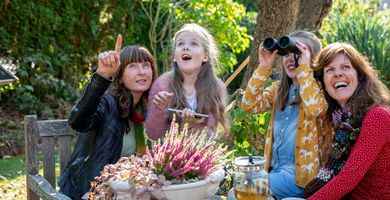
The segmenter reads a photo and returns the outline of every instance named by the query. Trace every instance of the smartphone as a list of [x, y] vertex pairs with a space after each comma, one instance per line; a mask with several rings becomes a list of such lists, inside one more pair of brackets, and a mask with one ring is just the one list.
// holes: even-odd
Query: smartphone
[[[198, 119], [201, 118], [205, 118], [206, 123], [208, 121], [208, 117], [210, 116], [204, 114], [198, 113], [194, 113], [194, 117]], [[168, 108], [169, 115], [172, 116], [173, 116], [173, 113], [177, 113], [181, 112], [181, 110], [170, 108]]]

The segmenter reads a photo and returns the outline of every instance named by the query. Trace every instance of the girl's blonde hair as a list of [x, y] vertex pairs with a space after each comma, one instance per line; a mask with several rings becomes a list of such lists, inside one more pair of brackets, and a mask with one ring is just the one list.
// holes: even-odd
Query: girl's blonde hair
[[[308, 46], [310, 51], [311, 61], [315, 60], [314, 59], [319, 53], [321, 51], [322, 45], [320, 41], [315, 34], [306, 31], [300, 30], [298, 30], [293, 32], [288, 35], [290, 37], [298, 40]], [[278, 95], [276, 103], [276, 107], [280, 110], [282, 111], [287, 106], [289, 94], [289, 90], [290, 86], [292, 83], [292, 79], [288, 77], [284, 69], [284, 67], [282, 67], [281, 79], [278, 86]], [[297, 93], [295, 98], [292, 103], [299, 103], [300, 101], [300, 97], [299, 93]]]
[[[200, 38], [203, 47], [209, 58], [209, 61], [203, 63], [195, 84], [197, 105], [196, 112], [207, 114], [212, 112], [215, 116], [215, 120], [223, 126], [226, 133], [227, 129], [227, 122], [225, 114], [226, 101], [223, 97], [226, 91], [226, 87], [222, 81], [215, 74], [214, 68], [219, 66], [219, 52], [213, 37], [204, 27], [191, 23], [193, 24], [185, 24], [180, 30], [176, 32], [173, 39], [174, 47], [173, 51], [175, 51], [177, 37], [184, 32], [190, 32]], [[174, 94], [170, 106], [174, 108], [183, 109], [189, 106], [186, 101], [184, 90], [182, 86], [183, 82], [183, 77], [179, 68], [176, 62], [173, 62], [173, 77], [170, 85], [170, 89]]]

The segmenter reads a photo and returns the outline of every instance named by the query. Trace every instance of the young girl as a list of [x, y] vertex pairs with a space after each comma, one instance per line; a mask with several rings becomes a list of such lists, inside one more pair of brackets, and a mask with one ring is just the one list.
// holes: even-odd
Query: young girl
[[278, 199], [289, 197], [304, 197], [303, 188], [315, 177], [319, 170], [320, 162], [323, 158], [324, 138], [328, 133], [329, 124], [326, 124], [325, 116], [328, 107], [323, 92], [313, 76], [311, 65], [313, 59], [319, 52], [321, 48], [321, 44], [317, 37], [311, 33], [303, 31], [297, 31], [290, 34], [289, 37], [296, 40], [296, 46], [301, 52], [298, 61], [299, 66], [295, 68], [295, 61], [293, 52], [283, 56], [283, 67], [280, 81], [273, 82], [269, 87], [264, 88], [266, 82], [271, 74], [271, 70], [273, 66], [277, 51], [271, 52], [265, 49], [262, 43], [260, 46], [259, 53], [259, 60], [260, 64], [253, 74], [250, 80], [243, 97], [241, 106], [244, 111], [254, 113], [260, 113], [271, 109], [271, 118], [265, 145], [266, 168], [270, 173], [270, 187], [272, 195]]
[[[180, 111], [176, 113], [181, 120], [181, 123], [188, 123], [190, 128], [194, 130], [202, 130], [207, 126], [207, 132], [211, 135], [216, 132], [219, 123], [226, 129], [225, 108], [225, 101], [227, 92], [226, 87], [222, 81], [216, 75], [213, 69], [219, 65], [217, 47], [211, 34], [204, 28], [196, 24], [186, 24], [174, 35], [174, 47], [173, 70], [164, 74], [157, 79], [152, 86], [149, 96], [148, 110], [146, 122], [146, 130], [148, 137], [155, 140], [163, 137], [170, 124], [171, 119], [168, 114], [168, 108], [172, 108]], [[194, 112], [208, 115], [208, 118], [195, 116]]]

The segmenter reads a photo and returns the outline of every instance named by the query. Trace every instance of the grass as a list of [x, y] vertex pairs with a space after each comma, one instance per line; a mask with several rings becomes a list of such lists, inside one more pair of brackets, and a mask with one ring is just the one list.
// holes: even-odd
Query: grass
[[26, 194], [25, 163], [25, 157], [23, 155], [4, 159], [0, 159], [0, 199], [26, 199]]
[[[26, 171], [25, 158], [24, 154], [19, 156], [11, 157], [10, 158], [0, 159], [0, 199], [9, 199], [22, 200], [26, 199], [27, 195], [26, 190], [26, 176], [25, 169]], [[56, 157], [56, 181], [59, 177], [59, 160], [57, 155]], [[43, 174], [43, 168], [41, 167], [39, 171], [40, 174]], [[42, 166], [41, 162], [39, 166]]]

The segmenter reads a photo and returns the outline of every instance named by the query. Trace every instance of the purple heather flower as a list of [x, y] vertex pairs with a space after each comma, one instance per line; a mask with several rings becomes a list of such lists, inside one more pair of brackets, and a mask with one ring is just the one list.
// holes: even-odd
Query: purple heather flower
[[341, 122], [341, 127], [343, 128], [347, 128], [349, 130], [353, 130], [353, 127], [351, 126], [352, 125], [347, 122]]
[[[160, 142], [154, 145], [154, 154], [148, 151], [147, 152], [148, 158], [152, 166], [153, 171], [156, 173], [163, 173], [163, 175], [169, 179], [173, 178], [179, 180], [183, 180], [188, 177], [186, 176], [202, 178], [208, 175], [208, 174], [221, 167], [220, 163], [224, 157], [223, 153], [227, 150], [220, 145], [217, 145], [215, 141], [209, 139], [204, 131], [203, 132], [197, 131], [191, 134], [190, 135], [186, 126], [181, 132], [178, 130], [178, 126], [172, 123], [168, 132], [167, 132], [163, 143]], [[157, 182], [161, 184], [163, 180], [158, 179]]]

